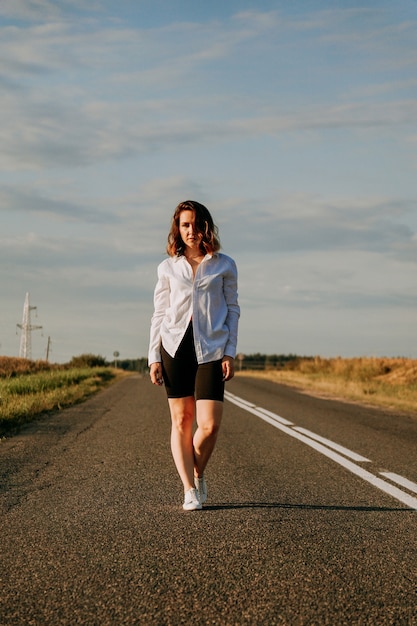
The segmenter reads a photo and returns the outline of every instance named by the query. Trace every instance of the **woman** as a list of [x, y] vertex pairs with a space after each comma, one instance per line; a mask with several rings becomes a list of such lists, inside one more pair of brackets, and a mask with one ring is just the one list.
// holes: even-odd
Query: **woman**
[[[237, 340], [237, 330], [240, 311], [237, 298], [237, 271], [235, 263], [231, 258], [219, 252], [220, 246], [217, 229], [207, 208], [196, 201], [186, 201], [178, 205], [173, 216], [167, 247], [169, 257], [158, 266], [158, 279], [154, 295], [154, 313], [152, 317], [148, 360], [152, 384], [159, 385], [165, 383], [172, 423], [171, 436], [171, 450], [176, 467], [184, 487], [184, 510], [199, 510], [207, 499], [207, 488], [204, 471], [214, 448], [223, 413], [224, 383], [233, 377]], [[196, 419], [197, 427], [193, 436], [194, 419]]]

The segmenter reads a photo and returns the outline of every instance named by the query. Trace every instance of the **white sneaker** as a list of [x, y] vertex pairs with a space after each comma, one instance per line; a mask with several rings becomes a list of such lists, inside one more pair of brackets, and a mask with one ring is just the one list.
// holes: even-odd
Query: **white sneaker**
[[199, 497], [201, 504], [204, 504], [207, 500], [207, 485], [204, 476], [200, 477], [194, 477], [195, 486], [198, 491]]
[[196, 488], [192, 488], [185, 492], [183, 508], [185, 510], [191, 511], [192, 510], [202, 510], [202, 505], [200, 501], [198, 492]]

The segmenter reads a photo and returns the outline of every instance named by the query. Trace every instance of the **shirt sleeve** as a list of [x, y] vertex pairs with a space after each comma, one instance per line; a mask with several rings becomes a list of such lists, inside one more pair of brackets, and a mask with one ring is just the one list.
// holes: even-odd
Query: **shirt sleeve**
[[223, 355], [235, 358], [236, 355], [238, 332], [238, 323], [240, 315], [240, 308], [238, 302], [238, 276], [236, 264], [231, 258], [230, 260], [230, 268], [225, 274], [223, 286], [225, 298], [228, 310], [226, 320], [226, 324], [229, 330], [229, 335]]
[[154, 293], [154, 312], [151, 320], [150, 337], [148, 357], [148, 363], [149, 367], [153, 363], [161, 361], [160, 347], [161, 341], [161, 327], [165, 314], [170, 302], [170, 287], [168, 277], [163, 272], [160, 266], [158, 268], [158, 278]]

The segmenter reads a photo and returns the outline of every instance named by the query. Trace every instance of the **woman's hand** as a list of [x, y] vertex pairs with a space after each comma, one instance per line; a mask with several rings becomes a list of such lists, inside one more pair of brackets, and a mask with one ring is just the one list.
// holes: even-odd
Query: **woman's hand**
[[162, 364], [159, 362], [155, 362], [150, 365], [150, 374], [151, 382], [155, 385], [161, 386], [163, 385]]
[[232, 357], [228, 356], [224, 356], [222, 360], [223, 380], [227, 381], [233, 378], [234, 374], [234, 360]]

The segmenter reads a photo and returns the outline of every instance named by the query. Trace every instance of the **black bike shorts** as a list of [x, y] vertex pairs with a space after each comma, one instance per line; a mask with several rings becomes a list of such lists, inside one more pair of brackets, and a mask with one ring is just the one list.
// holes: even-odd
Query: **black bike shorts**
[[161, 354], [163, 378], [168, 398], [180, 398], [194, 396], [196, 400], [204, 399], [224, 401], [224, 386], [222, 364], [222, 359], [198, 365], [195, 352], [192, 324], [191, 321], [173, 359], [161, 345]]

